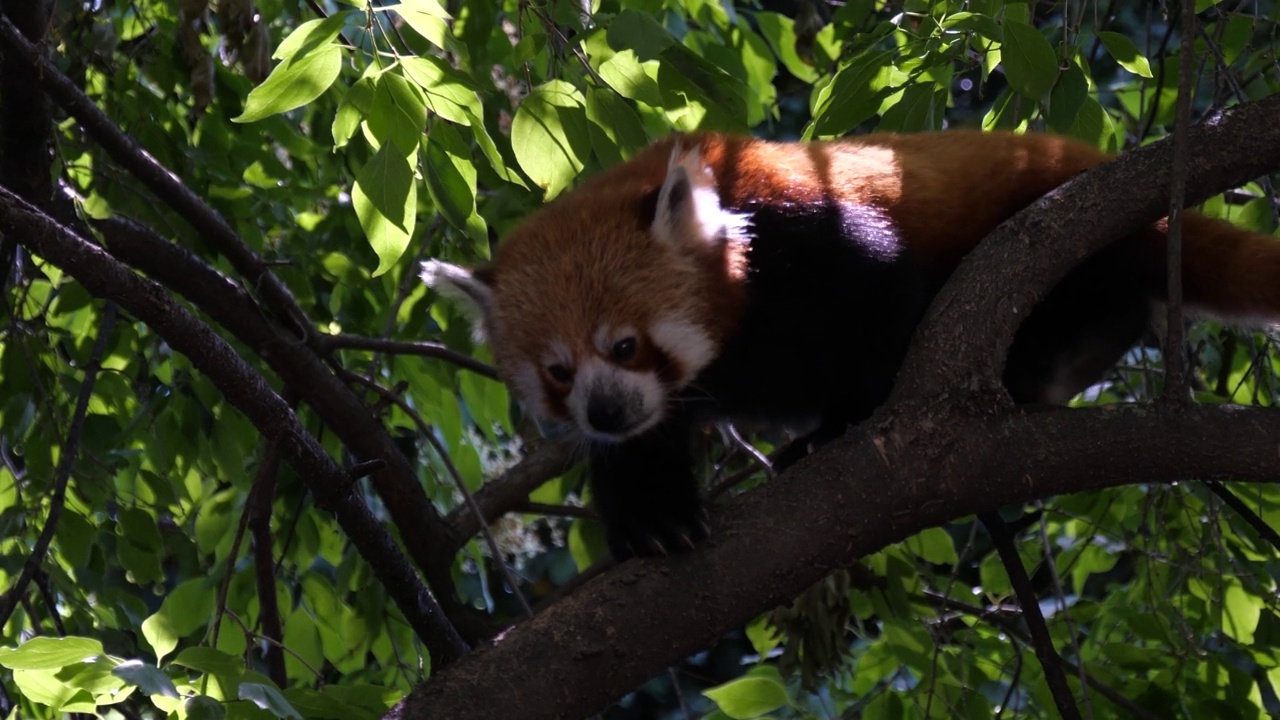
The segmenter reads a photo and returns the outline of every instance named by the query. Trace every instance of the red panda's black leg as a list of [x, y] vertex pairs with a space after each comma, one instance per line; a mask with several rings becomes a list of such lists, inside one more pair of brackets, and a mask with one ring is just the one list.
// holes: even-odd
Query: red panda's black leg
[[619, 562], [633, 556], [664, 555], [689, 549], [710, 533], [694, 473], [689, 423], [679, 418], [670, 420], [640, 436], [621, 443], [593, 446], [590, 456], [590, 480], [596, 508], [604, 520], [610, 551]]

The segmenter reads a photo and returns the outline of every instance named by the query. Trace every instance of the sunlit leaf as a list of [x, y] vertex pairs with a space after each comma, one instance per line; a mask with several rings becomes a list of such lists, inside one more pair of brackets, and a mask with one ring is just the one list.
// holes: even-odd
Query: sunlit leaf
[[0, 666], [15, 670], [44, 670], [61, 668], [65, 666], [89, 660], [105, 653], [100, 640], [78, 637], [53, 638], [49, 637], [35, 637], [18, 646], [16, 649], [0, 647]]
[[468, 149], [452, 126], [447, 123], [435, 123], [425, 148], [425, 165], [428, 190], [434, 203], [448, 222], [456, 228], [465, 232], [474, 240], [479, 241], [487, 236], [484, 220], [476, 214], [476, 174]]
[[305, 105], [319, 97], [336, 80], [341, 68], [341, 48], [333, 44], [321, 46], [303, 54], [294, 55], [277, 65], [265, 81], [250, 93], [246, 101], [244, 112], [232, 120], [243, 123], [252, 122]]
[[1002, 63], [1010, 85], [1030, 100], [1038, 100], [1050, 90], [1058, 73], [1058, 58], [1052, 46], [1040, 31], [1028, 24], [1007, 18], [1003, 25]]
[[553, 81], [534, 89], [519, 107], [512, 125], [512, 143], [515, 154], [523, 170], [537, 185], [545, 190], [548, 200], [568, 187], [583, 168], [590, 152], [589, 135], [583, 99], [574, 86], [562, 81]]
[[1125, 69], [1139, 76], [1149, 78], [1153, 77], [1148, 60], [1140, 53], [1136, 44], [1129, 37], [1115, 32], [1104, 31], [1097, 34], [1110, 55]]
[[352, 202], [367, 239], [379, 259], [374, 275], [379, 275], [391, 268], [405, 251], [416, 222], [417, 188], [409, 162], [392, 140], [383, 145], [357, 174], [352, 196]]
[[786, 706], [789, 700], [785, 686], [781, 683], [780, 678], [764, 676], [747, 676], [703, 691], [727, 716], [736, 720], [754, 718]]

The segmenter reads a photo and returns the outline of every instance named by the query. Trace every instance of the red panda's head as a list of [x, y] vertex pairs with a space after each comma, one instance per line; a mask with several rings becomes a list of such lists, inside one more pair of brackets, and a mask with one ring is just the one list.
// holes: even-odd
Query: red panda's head
[[490, 343], [500, 372], [528, 410], [543, 418], [572, 422], [590, 439], [612, 443], [639, 435], [663, 420], [676, 397], [719, 354], [742, 309], [746, 219], [722, 208], [711, 169], [703, 162], [700, 145], [684, 151], [677, 142], [653, 146], [631, 162], [600, 175], [532, 215], [501, 244], [491, 265], [472, 271], [436, 261], [424, 263], [423, 280], [442, 293], [463, 299], [474, 309], [480, 330]]

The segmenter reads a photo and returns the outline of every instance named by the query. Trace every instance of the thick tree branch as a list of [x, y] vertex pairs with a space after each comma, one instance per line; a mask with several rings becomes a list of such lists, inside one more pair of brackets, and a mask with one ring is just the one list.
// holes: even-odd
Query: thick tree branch
[[128, 220], [116, 218], [95, 223], [112, 255], [151, 276], [185, 297], [264, 359], [268, 366], [314, 410], [360, 460], [383, 460], [384, 466], [372, 475], [373, 484], [398, 528], [408, 553], [425, 572], [430, 586], [455, 622], [459, 619], [451, 573], [454, 552], [465, 540], [458, 540], [427, 498], [412, 466], [368, 408], [308, 347], [291, 339], [261, 311], [257, 303], [246, 291], [187, 250], [162, 239], [150, 229]]
[[[41, 90], [38, 76], [23, 63], [3, 58], [0, 62], [0, 98], [10, 98], [9, 102], [0, 103], [0, 185], [11, 188], [19, 195], [38, 206], [44, 206], [53, 195], [49, 170], [53, 123], [48, 99]], [[0, 10], [27, 38], [38, 38], [42, 36], [49, 21], [50, 0], [2, 0]], [[7, 287], [15, 258], [16, 243], [13, 238], [0, 237], [0, 288]]]
[[709, 542], [688, 556], [625, 563], [507, 633], [499, 643], [473, 653], [416, 690], [389, 717], [417, 720], [425, 718], [580, 717], [595, 712], [665, 667], [790, 598], [834, 570], [929, 527], [1008, 503], [1134, 483], [1158, 483], [1191, 477], [1280, 481], [1280, 464], [1275, 461], [1280, 412], [1258, 408], [1125, 406], [1094, 409], [1053, 409], [993, 419], [924, 418], [905, 430], [906, 421], [881, 415], [804, 460], [776, 480], [728, 501], [714, 517], [715, 532]]
[[[1135, 232], [1167, 213], [1173, 154], [1171, 137], [1127, 153], [1117, 160], [1095, 168], [1050, 193], [1000, 226], [967, 257], [934, 301], [913, 342], [893, 392], [893, 399], [940, 397], [958, 387], [999, 391], [1004, 359], [1020, 324], [1046, 292], [1081, 260], [1111, 242]], [[1231, 108], [1188, 129], [1187, 203], [1194, 204], [1224, 189], [1280, 169], [1280, 94], [1263, 100]]]
[[27, 40], [7, 18], [0, 17], [0, 42], [12, 52], [5, 52], [6, 65], [21, 58], [27, 65], [27, 72], [40, 79], [40, 88], [78, 122], [81, 128], [118, 163], [141, 181], [163, 202], [171, 207], [212, 246], [225, 255], [250, 284], [263, 292], [273, 312], [289, 320], [293, 332], [306, 336], [314, 335], [314, 331], [289, 290], [267, 267], [259, 256], [238, 235], [228, 222], [170, 171], [127, 135], [39, 50], [38, 46]]
[[321, 507], [333, 512], [344, 531], [363, 556], [438, 664], [444, 665], [466, 651], [466, 647], [380, 522], [373, 516], [358, 495], [351, 491], [351, 482], [302, 425], [287, 404], [267, 384], [225, 341], [174, 301], [158, 284], [142, 279], [104, 251], [61, 226], [5, 189], [0, 187], [0, 232], [16, 237], [23, 246], [69, 273], [94, 295], [116, 301], [177, 350], [212, 381], [232, 406], [243, 412], [268, 441], [277, 441], [281, 452], [308, 487]]
[[[938, 402], [950, 393], [982, 398], [999, 391], [1002, 359], [1020, 322], [1043, 292], [1092, 251], [1160, 217], [1167, 209], [1170, 146], [1164, 141], [1089, 172], [1013, 218], [974, 251], [936, 301], [917, 336], [890, 403], [850, 435], [833, 442], [769, 484], [730, 500], [714, 518], [713, 540], [686, 557], [626, 562], [416, 689], [388, 716], [401, 719], [491, 717], [580, 717], [596, 711], [667, 666], [802, 591], [831, 571], [931, 526], [1007, 504], [1097, 488], [1193, 478], [1280, 481], [1275, 441], [1280, 428], [1280, 412], [1251, 408], [1127, 406], [1082, 410], [1016, 410], [1000, 403]], [[1280, 166], [1280, 96], [1229, 111], [1189, 131], [1188, 199], [1192, 201]]]

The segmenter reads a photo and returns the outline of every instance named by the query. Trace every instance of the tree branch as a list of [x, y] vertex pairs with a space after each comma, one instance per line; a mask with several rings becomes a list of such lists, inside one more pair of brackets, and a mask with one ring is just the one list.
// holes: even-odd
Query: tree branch
[[997, 512], [985, 512], [978, 516], [987, 528], [1013, 588], [1030, 636], [1031, 642], [1060, 715], [1067, 720], [1079, 720], [1082, 716], [1067, 681], [1059, 655], [1054, 646], [1033, 585], [1022, 563], [1013, 533]]
[[107, 253], [63, 227], [0, 186], [0, 232], [16, 237], [25, 248], [63, 269], [94, 295], [114, 300], [185, 356], [214, 383], [230, 404], [245, 415], [268, 441], [277, 440], [282, 454], [295, 469], [321, 507], [333, 512], [344, 532], [360, 552], [440, 667], [466, 652], [466, 647], [428, 591], [424, 588], [384, 527], [370, 512], [358, 495], [354, 494], [344, 471], [333, 462], [298, 420], [290, 408], [225, 341], [178, 304], [157, 284], [140, 278]]
[[[600, 709], [657, 672], [797, 594], [832, 571], [924, 529], [1008, 503], [1135, 483], [1161, 483], [1191, 477], [1280, 481], [1280, 468], [1274, 460], [1275, 438], [1280, 436], [1280, 412], [1258, 408], [1124, 406], [1095, 409], [1051, 409], [990, 419], [950, 417], [942, 424], [932, 417], [887, 422], [884, 413], [808, 457], [774, 481], [727, 501], [713, 517], [715, 535], [694, 553], [667, 559], [626, 562], [506, 634], [499, 643], [475, 652], [415, 690], [387, 717], [403, 719], [584, 716]], [[917, 432], [900, 430], [911, 422]]]
[[[572, 436], [563, 436], [544, 443], [496, 479], [487, 483], [474, 493], [474, 498], [483, 515], [486, 522], [491, 522], [527, 501], [529, 493], [548, 481], [569, 470], [580, 459], [577, 452], [580, 441]], [[451, 527], [460, 544], [480, 531], [479, 522], [474, 513], [462, 506], [447, 514], [445, 520]]]
[[[85, 375], [59, 455], [59, 461], [50, 483], [51, 491], [49, 516], [15, 582], [0, 598], [0, 626], [5, 625], [24, 594], [29, 583], [41, 570], [41, 566], [56, 531], [65, 502], [67, 488], [74, 463], [79, 455], [82, 428], [106, 347], [114, 326], [117, 312], [115, 302], [108, 301], [105, 306], [96, 338], [85, 368]], [[56, 617], [57, 607], [49, 606], [49, 612]]]
[[420, 341], [415, 342], [401, 341], [345, 334], [337, 335], [320, 335], [320, 344], [330, 349], [353, 348], [395, 354], [408, 354], [443, 360], [488, 378], [498, 380], [497, 372], [493, 367], [449, 348], [441, 343]]
[[451, 575], [454, 552], [462, 544], [429, 501], [411, 465], [364, 403], [306, 346], [289, 338], [264, 314], [249, 293], [185, 249], [165, 241], [148, 228], [120, 217], [94, 223], [94, 227], [102, 233], [109, 253], [172, 288], [257, 353], [303, 401], [308, 404], [360, 460], [383, 460], [384, 466], [372, 475], [373, 485], [401, 533], [402, 542], [417, 565], [424, 570], [430, 586], [456, 624], [461, 617]]
[[[1048, 290], [1083, 259], [1112, 242], [1136, 232], [1167, 213], [1173, 155], [1172, 138], [1165, 138], [1086, 172], [1015, 215], [971, 252], [936, 298], [917, 331], [893, 391], [892, 399], [939, 398], [959, 386], [1003, 393], [1000, 382], [1006, 355], [1018, 327]], [[1280, 94], [1262, 100], [1237, 106], [1189, 127], [1186, 199], [1192, 205], [1219, 191], [1280, 169]]]
[[292, 331], [306, 337], [315, 333], [289, 290], [267, 267], [259, 256], [238, 235], [222, 216], [210, 207], [179, 178], [128, 136], [87, 96], [5, 18], [0, 16], [0, 42], [14, 52], [6, 54], [6, 66], [11, 58], [24, 60], [29, 73], [40, 78], [40, 89], [75, 119], [85, 133], [101, 146], [111, 158], [135, 176], [163, 202], [171, 207], [211, 245], [228, 258], [232, 264], [248, 281], [250, 285], [263, 291], [273, 311], [290, 322]]

